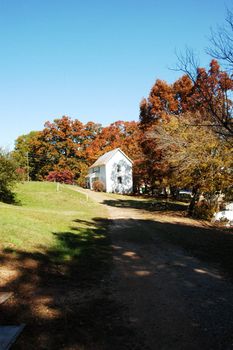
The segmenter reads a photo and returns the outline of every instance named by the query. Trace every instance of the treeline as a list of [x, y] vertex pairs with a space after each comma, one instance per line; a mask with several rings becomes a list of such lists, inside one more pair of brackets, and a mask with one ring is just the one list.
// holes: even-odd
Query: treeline
[[58, 180], [64, 182], [75, 183], [85, 187], [85, 177], [88, 171], [88, 167], [99, 157], [103, 154], [115, 148], [120, 147], [134, 162], [134, 178], [135, 186], [143, 180], [140, 175], [143, 158], [142, 149], [140, 143], [142, 133], [137, 122], [133, 121], [132, 122], [118, 121], [104, 128], [99, 124], [92, 122], [85, 124], [75, 118], [74, 120], [67, 116], [62, 117], [51, 122], [46, 122], [43, 130], [18, 137], [15, 144], [14, 156], [20, 165], [19, 171], [25, 180], [28, 175], [31, 180]]

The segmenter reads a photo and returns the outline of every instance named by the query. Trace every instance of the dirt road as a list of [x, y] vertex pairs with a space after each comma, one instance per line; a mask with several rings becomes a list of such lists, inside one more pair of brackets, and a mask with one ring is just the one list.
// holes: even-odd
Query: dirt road
[[233, 285], [222, 274], [217, 268], [198, 259], [177, 245], [172, 244], [167, 240], [162, 238], [177, 233], [181, 230], [188, 234], [200, 229], [204, 229], [200, 223], [191, 219], [148, 212], [127, 206], [123, 207], [117, 200], [106, 195], [85, 190], [89, 197], [107, 206], [111, 223], [110, 227], [113, 250], [114, 267], [110, 285], [112, 297], [121, 308], [122, 317], [119, 321], [128, 327], [128, 334], [116, 327], [115, 340], [110, 348], [118, 350], [129, 349], [187, 350], [222, 349], [226, 350], [233, 349]]

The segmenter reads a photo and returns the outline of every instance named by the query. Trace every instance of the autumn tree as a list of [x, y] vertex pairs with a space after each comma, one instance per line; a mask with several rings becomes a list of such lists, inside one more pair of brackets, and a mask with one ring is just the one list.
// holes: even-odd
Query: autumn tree
[[158, 121], [168, 121], [171, 114], [172, 115], [178, 115], [183, 113], [190, 109], [189, 99], [192, 92], [193, 84], [190, 78], [186, 75], [184, 75], [173, 84], [168, 84], [167, 82], [157, 79], [151, 90], [147, 99], [144, 98], [141, 102], [140, 107], [140, 124], [142, 129], [145, 130], [146, 129]]
[[17, 159], [21, 157], [25, 164], [28, 156], [30, 171], [30, 176], [32, 180], [42, 180], [46, 178], [50, 172], [70, 171], [74, 176], [74, 180], [79, 182], [80, 184], [84, 184], [88, 166], [86, 154], [86, 150], [90, 145], [101, 130], [101, 126], [92, 122], [85, 124], [76, 119], [74, 120], [64, 115], [61, 119], [56, 119], [52, 122], [46, 122], [43, 130], [37, 132], [22, 136], [17, 139], [14, 155]]
[[191, 109], [190, 99], [191, 93], [192, 95], [193, 84], [190, 78], [186, 75], [179, 79], [173, 84], [169, 84], [161, 80], [156, 80], [156, 81], [151, 90], [147, 99], [143, 99], [140, 106], [140, 126], [142, 133], [141, 145], [144, 153], [144, 162], [147, 173], [148, 184], [153, 192], [154, 187], [166, 188], [166, 178], [169, 174], [170, 171], [165, 162], [162, 161], [163, 157], [163, 152], [156, 147], [156, 140], [147, 136], [153, 130], [156, 125], [168, 123], [172, 115], [178, 116], [190, 109]]
[[201, 126], [202, 121], [208, 119], [209, 123], [209, 127], [213, 128], [214, 131], [229, 139], [229, 142], [232, 142], [233, 132], [233, 107], [231, 98], [233, 87], [233, 81], [230, 75], [226, 72], [221, 70], [217, 61], [213, 59], [210, 63], [208, 71], [206, 68], [201, 68], [197, 66], [196, 60], [192, 51], [187, 49], [184, 55], [180, 55], [178, 58], [177, 69], [186, 74], [193, 83], [193, 88], [190, 101], [193, 111], [197, 110], [201, 111], [201, 120], [198, 121]]
[[207, 122], [205, 126], [194, 125], [194, 121], [200, 116], [188, 112], [181, 117], [172, 116], [167, 124], [161, 124], [156, 126], [152, 132], [147, 136], [156, 140], [157, 147], [163, 154], [163, 162], [165, 162], [170, 170], [169, 185], [181, 188], [187, 188], [192, 189], [194, 195], [192, 203], [190, 207], [190, 213], [193, 213], [195, 205], [199, 201], [200, 195], [204, 193], [212, 206], [213, 210], [213, 199], [216, 199], [216, 192], [224, 192], [232, 185], [233, 179], [233, 173], [232, 169], [233, 165], [233, 148], [224, 139], [220, 137], [209, 127]]
[[184, 114], [190, 112], [193, 116], [191, 122], [193, 126], [208, 126], [211, 130], [225, 138], [230, 142], [231, 136], [233, 135], [232, 112], [232, 103], [230, 96], [233, 87], [232, 80], [227, 73], [220, 70], [220, 67], [216, 60], [211, 60], [208, 71], [204, 68], [197, 68], [193, 71], [188, 64], [193, 68], [194, 64], [194, 58], [190, 56], [189, 63], [181, 58], [180, 64], [186, 74], [172, 84], [157, 80], [151, 90], [147, 99], [143, 99], [140, 106], [140, 126], [143, 133], [142, 142], [142, 146], [145, 156], [146, 167], [148, 172], [148, 176], [151, 180], [151, 185], [152, 191], [154, 186], [165, 187], [170, 176], [170, 169], [164, 160], [163, 152], [165, 151], [158, 147], [156, 139], [147, 137], [150, 132], [161, 125], [165, 127], [172, 117], [175, 116], [182, 119]]
[[51, 171], [46, 178], [47, 181], [52, 182], [57, 182], [65, 184], [73, 184], [74, 182], [74, 174], [69, 170], [61, 170], [59, 171]]

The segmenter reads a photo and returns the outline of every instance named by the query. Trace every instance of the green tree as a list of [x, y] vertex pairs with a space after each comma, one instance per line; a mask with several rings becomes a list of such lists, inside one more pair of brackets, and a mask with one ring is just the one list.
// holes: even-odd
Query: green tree
[[30, 133], [22, 135], [17, 138], [15, 142], [15, 147], [13, 153], [12, 151], [12, 156], [18, 164], [18, 170], [17, 170], [20, 175], [22, 180], [27, 180], [29, 176], [30, 170], [30, 161], [29, 156], [32, 152], [32, 148], [33, 140], [37, 138], [37, 135], [39, 135], [39, 131], [31, 131]]
[[4, 150], [0, 149], [0, 201], [10, 203], [14, 201], [14, 195], [12, 191], [13, 186], [17, 181], [18, 177], [17, 173], [17, 169], [18, 165], [9, 152], [5, 152]]

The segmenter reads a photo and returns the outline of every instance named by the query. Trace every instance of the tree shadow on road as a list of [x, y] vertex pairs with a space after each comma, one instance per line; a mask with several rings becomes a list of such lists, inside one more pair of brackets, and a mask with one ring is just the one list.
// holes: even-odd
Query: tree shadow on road
[[151, 212], [174, 212], [178, 213], [179, 211], [183, 215], [186, 213], [188, 204], [187, 203], [177, 202], [166, 200], [157, 199], [141, 200], [135, 200], [130, 198], [128, 199], [103, 200], [103, 204], [119, 208], [130, 208], [148, 211]]
[[212, 263], [219, 267], [233, 280], [233, 232], [228, 230], [227, 231], [206, 226], [196, 226], [186, 222], [182, 223], [173, 221], [174, 222], [162, 222], [155, 220], [116, 219], [115, 224], [119, 229], [114, 233], [117, 239], [135, 243], [141, 245], [150, 243], [159, 244], [159, 242], [165, 242], [183, 249], [189, 254], [204, 261]]

